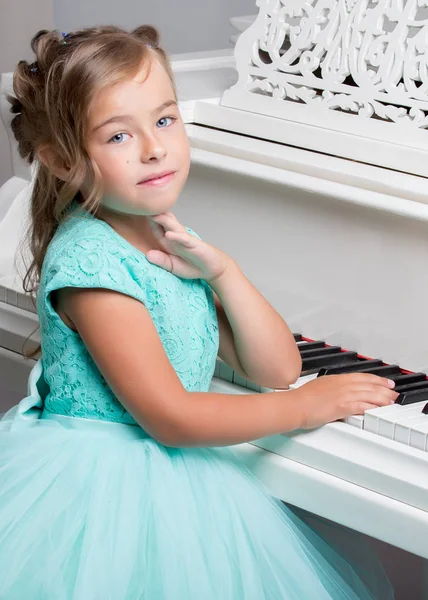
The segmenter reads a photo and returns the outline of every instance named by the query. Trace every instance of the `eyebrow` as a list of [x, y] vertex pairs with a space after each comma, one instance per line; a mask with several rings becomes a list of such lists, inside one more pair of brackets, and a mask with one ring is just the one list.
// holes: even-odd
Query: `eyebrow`
[[[94, 126], [92, 130], [92, 133], [103, 127], [108, 124], [120, 121], [131, 121], [134, 119], [129, 115], [116, 115]], [[167, 108], [171, 106], [177, 106], [177, 102], [174, 100], [168, 100], [150, 112], [155, 115], [161, 112]]]

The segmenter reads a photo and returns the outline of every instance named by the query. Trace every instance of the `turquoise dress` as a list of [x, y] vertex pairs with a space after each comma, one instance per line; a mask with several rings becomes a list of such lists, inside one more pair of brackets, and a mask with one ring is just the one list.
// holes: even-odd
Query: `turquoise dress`
[[0, 420], [0, 600], [388, 600], [394, 596], [383, 572], [358, 572], [332, 547], [269, 493], [235, 456], [232, 448], [165, 448], [140, 427], [113, 394], [77, 333], [67, 327], [52, 307], [50, 293], [63, 287], [106, 288], [131, 296], [144, 304], [150, 313], [170, 361], [186, 390], [208, 392], [220, 339], [211, 289], [203, 280], [183, 280], [148, 262], [144, 255], [106, 224], [75, 207], [59, 227], [48, 249], [43, 266], [37, 306], [41, 329], [42, 359], [35, 365], [28, 381], [28, 395]]

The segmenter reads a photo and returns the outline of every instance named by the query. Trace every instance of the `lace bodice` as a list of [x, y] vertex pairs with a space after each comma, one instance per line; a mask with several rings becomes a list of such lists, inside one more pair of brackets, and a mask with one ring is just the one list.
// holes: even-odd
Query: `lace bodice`
[[65, 287], [104, 288], [118, 291], [141, 301], [149, 311], [169, 359], [184, 387], [189, 391], [207, 391], [213, 375], [218, 347], [218, 326], [212, 290], [204, 280], [189, 280], [181, 279], [149, 262], [143, 254], [106, 224], [76, 206], [59, 228], [48, 248], [43, 267], [37, 301], [37, 308], [41, 330], [42, 359], [45, 378], [50, 390], [45, 402], [45, 409], [63, 415], [128, 423], [136, 422], [115, 396], [89, 354], [79, 335], [67, 326], [52, 307], [50, 292]]

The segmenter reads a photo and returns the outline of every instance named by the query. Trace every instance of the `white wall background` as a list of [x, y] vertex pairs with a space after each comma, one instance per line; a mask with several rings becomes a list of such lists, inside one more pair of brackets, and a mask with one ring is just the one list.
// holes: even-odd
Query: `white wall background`
[[122, 0], [118, 1], [108, 0], [53, 0], [54, 18], [55, 26], [64, 31], [98, 24], [112, 23], [131, 29], [143, 24], [152, 24], [160, 29], [162, 43], [168, 52], [175, 53], [208, 50], [231, 47], [229, 38], [233, 31], [229, 23], [230, 16], [254, 14], [258, 13], [255, 0], [144, 0], [140, 3], [133, 0]]
[[[31, 58], [32, 54], [30, 43], [32, 36], [40, 29], [53, 29], [53, 0], [0, 0], [0, 73], [14, 70], [15, 66], [19, 60]], [[11, 176], [11, 168], [9, 150], [6, 134], [2, 124], [0, 122], [0, 186]]]
[[[154, 25], [160, 30], [162, 46], [170, 53], [177, 53], [227, 48], [232, 46], [229, 39], [234, 31], [229, 22], [231, 16], [257, 14], [256, 0], [146, 0], [140, 3], [133, 0], [71, 0], [0, 0], [0, 72], [13, 71], [18, 60], [31, 58], [30, 39], [41, 28], [51, 29], [55, 28], [61, 31], [70, 31], [78, 28], [100, 24], [114, 24], [130, 29], [145, 23]], [[0, 123], [0, 186], [12, 175], [6, 133]]]

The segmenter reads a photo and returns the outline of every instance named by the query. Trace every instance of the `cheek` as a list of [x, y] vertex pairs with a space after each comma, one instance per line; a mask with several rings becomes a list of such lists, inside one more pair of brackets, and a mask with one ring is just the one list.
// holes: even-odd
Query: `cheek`
[[183, 166], [190, 162], [190, 146], [188, 138], [184, 128], [183, 128], [181, 135], [177, 137], [175, 151], [176, 149], [177, 154], [180, 158], [181, 162]]
[[130, 161], [129, 157], [120, 156], [116, 155], [105, 156], [104, 158], [97, 163], [102, 176], [105, 181], [114, 181], [122, 179], [129, 168]]

